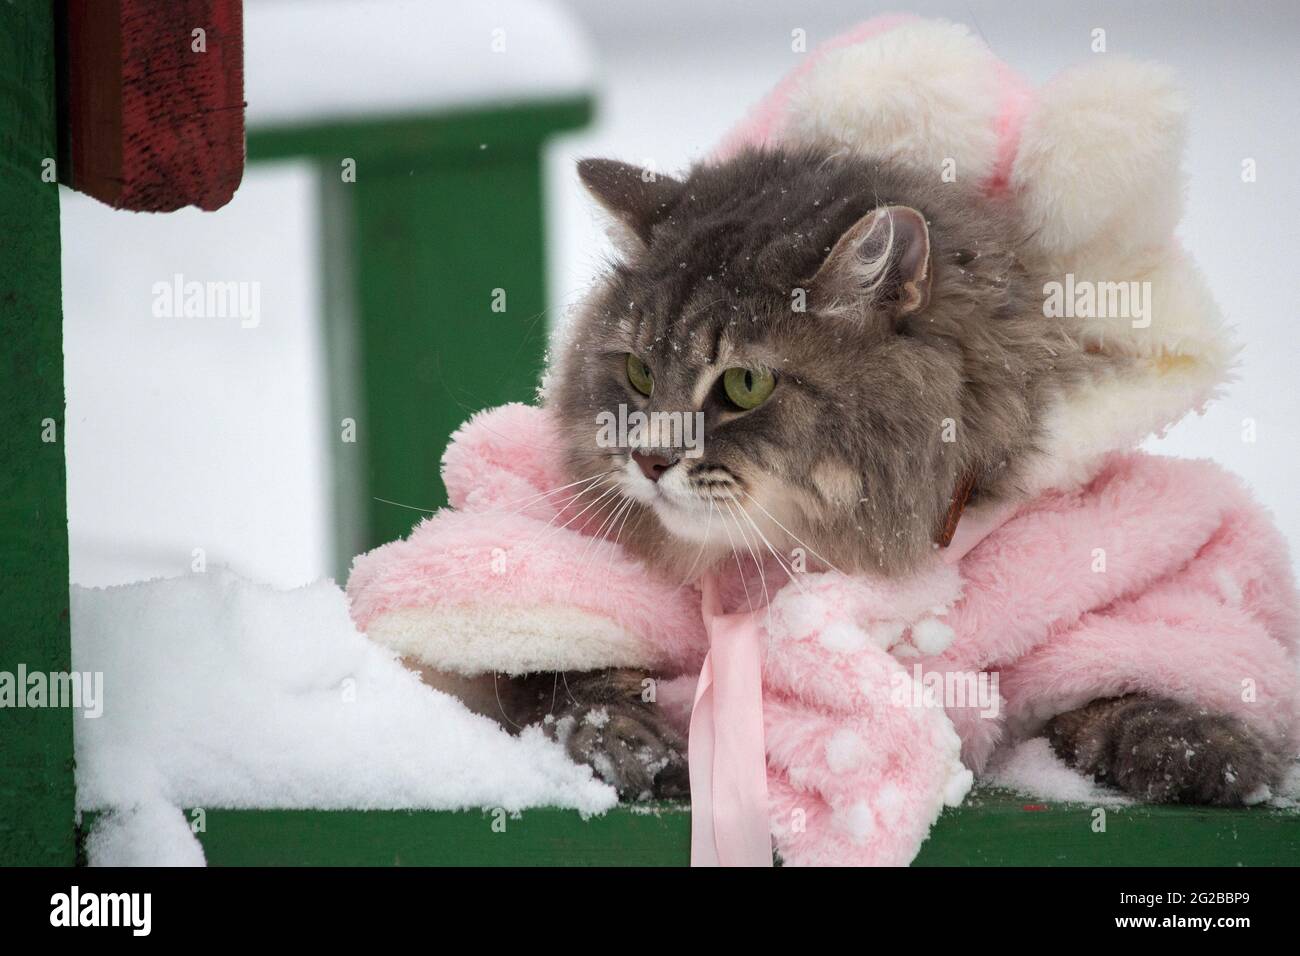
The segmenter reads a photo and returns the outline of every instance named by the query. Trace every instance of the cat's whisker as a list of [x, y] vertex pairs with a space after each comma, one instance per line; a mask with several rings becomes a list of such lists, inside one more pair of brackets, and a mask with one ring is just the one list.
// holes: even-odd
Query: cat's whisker
[[709, 534], [715, 508], [713, 500], [709, 497], [709, 513], [706, 520], [706, 526], [700, 548], [682, 580], [674, 591], [674, 595], [691, 580], [691, 576], [694, 572], [709, 543]]
[[785, 561], [756, 523], [753, 518], [741, 505], [740, 511], [776, 561], [781, 569], [786, 573], [788, 578], [802, 593], [806, 592], [793, 569]]
[[[446, 573], [426, 580], [433, 582], [444, 580], [468, 573], [482, 571], [476, 563], [471, 563], [470, 565], [459, 570]], [[551, 520], [524, 548], [524, 553], [531, 549], [548, 529], [555, 519], [559, 517], [559, 512]], [[569, 501], [574, 501], [591, 488], [581, 490], [577, 495], [570, 497]]]
[[[603, 492], [599, 497], [557, 530], [564, 530], [577, 518], [594, 508], [596, 509], [593, 515], [587, 520], [587, 524], [602, 517], [608, 507], [618, 503], [618, 497], [608, 500], [610, 495], [618, 495], [618, 485], [616, 482]], [[595, 535], [589, 535], [587, 545], [588, 549]], [[602, 518], [602, 528], [604, 519]]]
[[577, 706], [581, 706], [572, 693], [567, 680], [567, 673], [560, 670], [559, 675], [563, 683], [570, 702]]
[[[550, 497], [550, 496], [578, 485], [594, 482], [601, 477], [612, 473], [612, 470], [607, 470], [552, 489], [503, 503], [500, 508], [488, 510], [482, 514], [516, 514], [530, 506]], [[512, 504], [518, 507], [511, 508]]]
[[[764, 605], [767, 616], [769, 638], [772, 632], [771, 611], [771, 598], [766, 584], [765, 571], [763, 566], [743, 529], [739, 519], [734, 516], [731, 501], [725, 502], [729, 512], [733, 512], [733, 517], [736, 521], [737, 528], [748, 549], [758, 571], [764, 597]], [[737, 507], [743, 512], [743, 507], [737, 502]]]
[[607, 560], [606, 568], [607, 572], [612, 566], [613, 559], [618, 552], [618, 546], [624, 529], [636, 503], [634, 499], [627, 498], [623, 510], [623, 517], [613, 542], [613, 547]]
[[547, 532], [558, 518], [564, 513], [565, 509], [573, 505], [585, 495], [600, 485], [596, 483], [583, 488], [577, 493], [571, 496], [557, 509], [556, 514], [551, 517], [546, 524], [529, 542], [525, 548], [525, 552], [532, 548]]
[[738, 571], [745, 594], [748, 607], [751, 613], [753, 610], [753, 605], [748, 586], [738, 552], [737, 552], [733, 538], [725, 520], [726, 516], [719, 510], [719, 515], [724, 519], [722, 525], [723, 529], [727, 536], [732, 554], [735, 559]]
[[[555, 512], [548, 524], [558, 518], [563, 511], [595, 486], [599, 478], [612, 474], [612, 472], [607, 472], [593, 477], [588, 485], [572, 495], [567, 496], [558, 503], [554, 504]], [[509, 516], [517, 514], [530, 505], [526, 504], [513, 512], [485, 512], [485, 514], [494, 514], [498, 516]]]
[[402, 508], [427, 514], [436, 514], [438, 509], [429, 509], [411, 505], [378, 496], [372, 496], [372, 500], [388, 504]]
[[753, 502], [765, 515], [794, 541], [806, 549], [830, 569], [845, 577], [850, 577], [842, 571], [809, 545], [788, 529], [777, 519], [752, 495], [741, 488], [740, 491], [748, 500]]
[[[617, 489], [617, 484], [614, 484], [596, 499], [570, 518], [561, 526], [553, 528], [554, 523], [563, 513], [562, 507], [535, 536], [525, 546], [520, 553], [526, 555], [539, 545], [548, 532], [557, 534], [562, 531], [597, 504], [609, 494]], [[583, 489], [569, 500], [571, 504], [586, 494], [600, 486], [599, 480]], [[599, 477], [607, 477], [615, 473], [611, 471]], [[516, 561], [515, 568], [520, 565]]]
[[[599, 495], [596, 499], [589, 503], [581, 510], [572, 515], [564, 524], [552, 529], [553, 522], [561, 516], [563, 509], [554, 516], [543, 530], [542, 535], [549, 531], [558, 532], [563, 531], [593, 508], [598, 505], [612, 493], [617, 491], [618, 486], [615, 482]], [[583, 495], [600, 487], [599, 482], [595, 485], [586, 489], [576, 497], [580, 498]]]
[[[602, 478], [614, 474], [616, 470], [610, 469], [542, 493], [535, 494], [529, 497], [506, 503], [499, 509], [492, 509], [481, 513], [491, 515], [513, 515], [518, 514], [527, 508], [546, 499], [551, 495], [559, 493], [577, 485], [584, 485], [579, 491], [565, 497], [559, 503], [551, 502], [557, 512], [563, 511], [568, 505]], [[507, 511], [505, 509], [507, 505], [515, 504], [519, 506]]]
[[493, 673], [493, 680], [494, 694], [499, 711], [503, 719], [517, 730], [522, 730], [523, 728], [512, 720], [506, 711], [501, 700], [498, 683], [498, 674], [495, 670]]
[[724, 504], [735, 522], [738, 534], [745, 545], [758, 571], [763, 589], [765, 602], [770, 603], [770, 598], [767, 591], [763, 567], [736, 513], [737, 508], [741, 508], [738, 503], [733, 509], [734, 496], [731, 500], [724, 500]]
[[586, 571], [589, 558], [594, 544], [598, 541], [608, 541], [607, 536], [624, 505], [630, 500], [620, 494], [598, 512], [598, 517], [608, 506], [611, 510], [608, 515], [602, 518], [601, 523], [594, 534], [589, 537], [573, 573], [569, 590], [567, 594], [571, 595], [578, 582]]
[[622, 494], [617, 494], [598, 511], [597, 516], [601, 518], [601, 522], [594, 533], [589, 536], [584, 555], [597, 541], [606, 540], [609, 532], [613, 528], [613, 523], [627, 499]]
[[795, 577], [792, 570], [788, 568], [782, 557], [771, 544], [752, 517], [741, 503], [737, 502], [737, 508], [755, 534], [756, 539], [761, 541], [783, 572], [787, 573], [787, 578], [792, 582], [802, 591], [802, 586]]
[[[795, 586], [801, 594], [806, 594], [806, 591], [791, 567], [787, 567], [781, 556], [766, 537], [752, 517], [743, 507], [739, 505], [741, 513], [749, 522], [754, 531], [761, 539], [780, 567], [787, 575], [789, 582]], [[768, 613], [768, 636], [769, 646], [774, 637], [774, 629], [771, 617], [771, 606], [769, 602]]]
[[[605, 474], [611, 474], [613, 470], [608, 470], [541, 492], [536, 492], [528, 496], [503, 503], [500, 508], [490, 509], [479, 513], [484, 515], [515, 514], [532, 504], [559, 492], [583, 483], [593, 481]], [[372, 496], [373, 500], [410, 510], [416, 511], [427, 514], [437, 514], [440, 509], [432, 509], [411, 505], [394, 500], [378, 496]], [[506, 511], [512, 505], [520, 506]]]

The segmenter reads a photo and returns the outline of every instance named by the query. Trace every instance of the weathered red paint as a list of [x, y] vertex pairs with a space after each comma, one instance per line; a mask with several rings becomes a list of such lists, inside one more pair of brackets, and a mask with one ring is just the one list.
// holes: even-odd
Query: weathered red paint
[[62, 90], [62, 181], [117, 208], [141, 211], [171, 211], [191, 204], [210, 211], [228, 203], [242, 179], [244, 152], [242, 1], [235, 0], [60, 0], [63, 37], [59, 68]]

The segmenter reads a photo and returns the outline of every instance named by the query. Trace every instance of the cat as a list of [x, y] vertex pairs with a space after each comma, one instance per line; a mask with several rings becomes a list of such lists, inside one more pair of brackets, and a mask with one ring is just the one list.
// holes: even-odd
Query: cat
[[[1013, 212], [969, 188], [839, 148], [751, 148], [726, 161], [697, 165], [679, 180], [610, 160], [580, 161], [578, 176], [617, 224], [621, 254], [579, 311], [553, 356], [544, 399], [560, 424], [571, 479], [602, 474], [597, 486], [629, 500], [622, 542], [646, 563], [676, 576], [730, 558], [734, 540], [724, 521], [708, 520], [724, 507], [776, 535], [786, 529], [826, 563], [848, 573], [897, 576], [914, 571], [931, 557], [956, 494], [977, 503], [1014, 498], [1037, 453], [1045, 412], [1056, 396], [1121, 360], [1088, 351], [1062, 323], [1043, 321], [1042, 281]], [[1131, 696], [1094, 702], [1053, 719], [1045, 733], [1066, 762], [1143, 800], [1237, 805], [1278, 778], [1282, 761], [1240, 721], [1170, 700]], [[513, 682], [501, 707], [513, 724], [542, 720], [575, 759], [591, 765], [626, 798], [685, 793], [685, 742], [654, 705], [640, 699], [641, 674], [614, 671], [568, 676], [560, 694], [553, 674]], [[707, 440], [698, 458], [659, 444], [607, 448], [595, 439], [597, 415], [620, 407], [701, 415]], [[961, 442], [941, 440], [944, 419], [961, 422]]]

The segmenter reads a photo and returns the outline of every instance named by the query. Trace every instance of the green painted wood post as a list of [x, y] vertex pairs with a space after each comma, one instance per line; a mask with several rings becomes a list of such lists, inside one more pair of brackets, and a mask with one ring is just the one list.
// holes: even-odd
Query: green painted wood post
[[436, 509], [447, 502], [439, 471], [441, 455], [453, 430], [475, 411], [510, 401], [531, 401], [538, 382], [547, 337], [541, 146], [547, 135], [587, 123], [591, 107], [586, 98], [432, 116], [256, 131], [249, 134], [249, 161], [307, 156], [315, 160], [320, 176], [325, 315], [330, 406], [327, 439], [333, 455], [337, 574], [342, 581], [353, 555], [406, 534], [422, 516], [416, 509]]
[[[30, 2], [0, 4], [0, 339], [4, 353], [0, 402], [0, 620], [0, 672], [68, 672], [71, 668], [65, 457], [59, 206], [52, 165], [56, 158], [55, 36], [52, 3]], [[0, 864], [72, 864], [75, 860], [74, 827], [73, 714], [68, 708], [0, 708]]]

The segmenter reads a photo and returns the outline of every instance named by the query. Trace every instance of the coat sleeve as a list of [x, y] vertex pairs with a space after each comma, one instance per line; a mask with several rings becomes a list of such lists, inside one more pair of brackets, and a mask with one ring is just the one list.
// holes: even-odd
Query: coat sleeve
[[620, 548], [593, 536], [595, 510], [582, 514], [586, 499], [574, 499], [554, 461], [558, 444], [545, 411], [517, 404], [479, 414], [457, 432], [444, 458], [444, 473], [454, 510], [446, 509], [421, 522], [406, 539], [381, 546], [355, 559], [347, 587], [354, 621], [371, 638], [419, 664], [462, 675], [637, 667], [672, 673], [698, 666], [703, 638], [697, 591], [658, 580]]
[[1075, 625], [1061, 630], [1003, 672], [1001, 683], [1010, 727], [1029, 733], [1051, 716], [1098, 698], [1140, 692], [1179, 700], [1237, 716], [1280, 743], [1296, 743], [1298, 706], [1296, 594], [1285, 542], [1267, 514], [1234, 478], [1203, 463], [1194, 463], [1202, 470], [1197, 487], [1212, 489], [1221, 506], [1218, 521], [1191, 558], [1143, 588], [1084, 614]]

